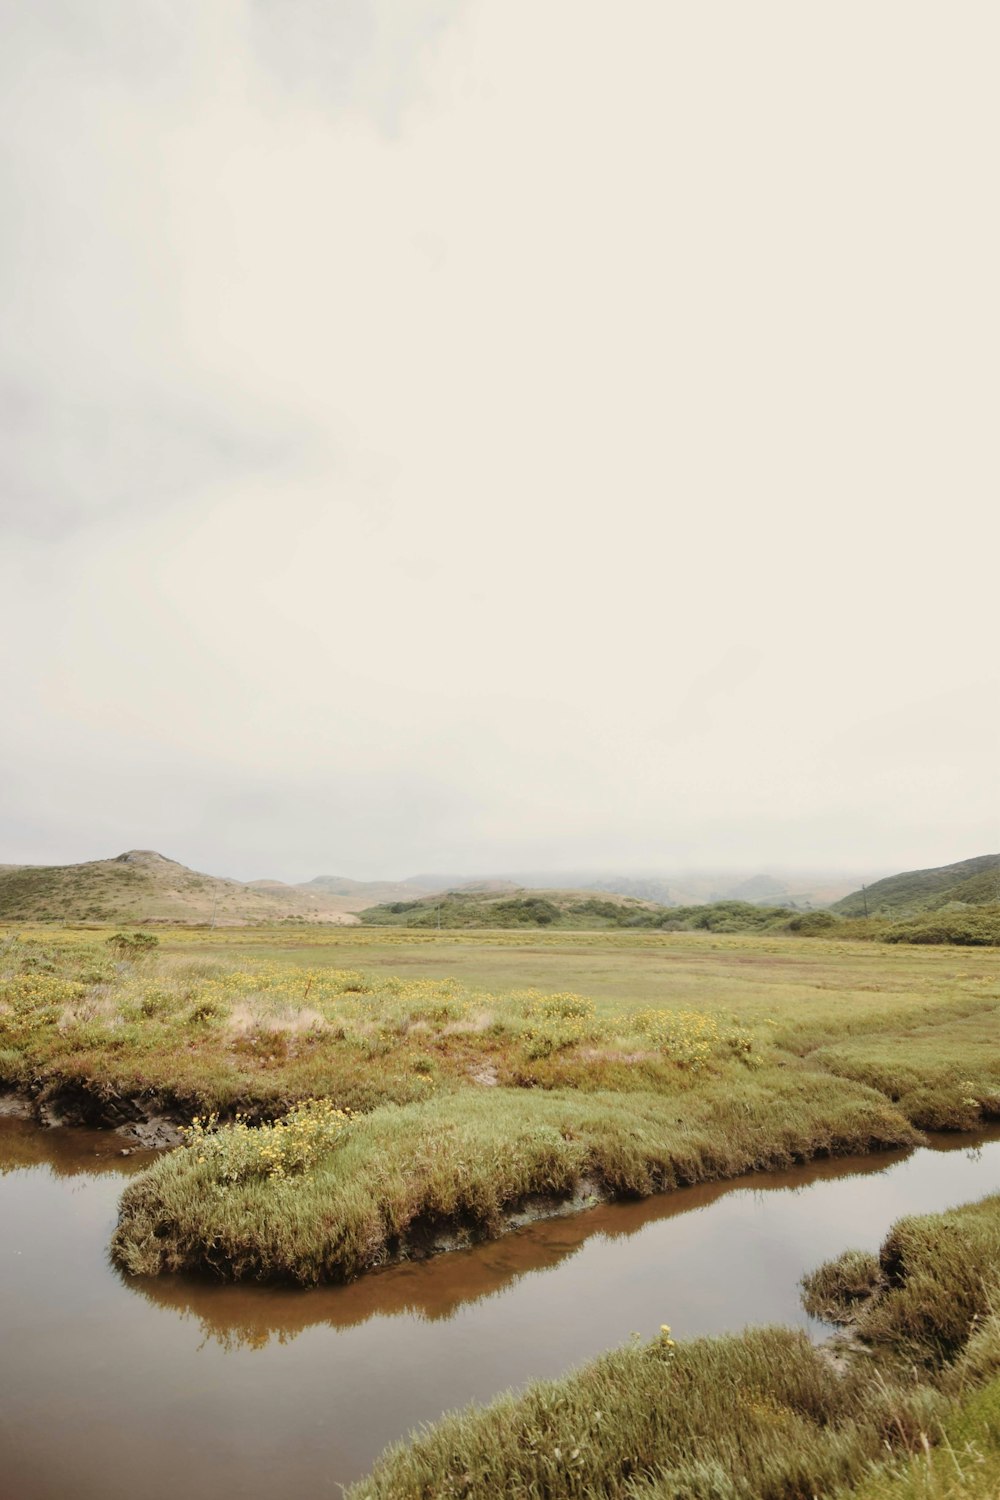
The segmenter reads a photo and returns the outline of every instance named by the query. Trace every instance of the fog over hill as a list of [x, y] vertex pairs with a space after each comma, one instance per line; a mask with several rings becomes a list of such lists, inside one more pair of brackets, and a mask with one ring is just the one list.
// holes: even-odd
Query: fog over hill
[[799, 909], [825, 905], [856, 888], [859, 880], [820, 874], [785, 876], [714, 873], [632, 876], [605, 871], [521, 872], [483, 875], [423, 874], [399, 880], [368, 881], [324, 874], [297, 885], [263, 877], [246, 882], [202, 873], [150, 849], [132, 849], [115, 857], [62, 865], [0, 865], [0, 921], [49, 920], [124, 922], [211, 922], [219, 925], [275, 921], [354, 922], [356, 913], [380, 905], [417, 900], [447, 891], [495, 898], [524, 890], [601, 893], [669, 907], [696, 905], [731, 899]]
[[[863, 879], [878, 878], [854, 873], [811, 871], [769, 873], [695, 870], [638, 874], [622, 873], [606, 869], [562, 870], [509, 871], [502, 877], [513, 886], [534, 889], [581, 890], [612, 893], [669, 906], [705, 904], [721, 900], [739, 900], [753, 903], [804, 907], [825, 906], [856, 889]], [[467, 888], [473, 884], [467, 877], [462, 882], [450, 882], [444, 888]]]

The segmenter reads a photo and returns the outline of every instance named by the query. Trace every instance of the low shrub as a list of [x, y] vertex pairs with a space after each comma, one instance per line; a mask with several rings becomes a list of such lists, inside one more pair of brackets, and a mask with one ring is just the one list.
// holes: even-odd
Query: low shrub
[[195, 1118], [191, 1126], [182, 1128], [185, 1149], [192, 1154], [196, 1165], [206, 1169], [205, 1175], [220, 1183], [242, 1183], [259, 1176], [275, 1181], [307, 1173], [341, 1143], [350, 1123], [350, 1113], [337, 1108], [327, 1099], [310, 1099], [298, 1104], [282, 1118], [269, 1124], [251, 1126], [246, 1115], [238, 1114], [233, 1122], [221, 1126], [217, 1114]]
[[159, 939], [155, 935], [140, 931], [118, 932], [107, 939], [107, 944], [120, 959], [134, 962], [151, 954], [159, 945]]

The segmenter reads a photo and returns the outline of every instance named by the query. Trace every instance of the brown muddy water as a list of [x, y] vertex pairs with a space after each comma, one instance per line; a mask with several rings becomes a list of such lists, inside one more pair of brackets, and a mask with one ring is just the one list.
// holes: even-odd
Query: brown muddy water
[[488, 1245], [385, 1271], [347, 1287], [300, 1291], [161, 1280], [125, 1280], [110, 1267], [106, 1250], [124, 1177], [149, 1157], [122, 1157], [120, 1139], [106, 1133], [40, 1129], [24, 1121], [0, 1119], [0, 1500], [215, 1500], [224, 1492], [249, 1500], [336, 1497], [341, 1485], [364, 1473], [384, 1446], [445, 1411], [535, 1377], [556, 1375], [637, 1333], [649, 1338], [667, 1321], [679, 1338], [777, 1321], [825, 1338], [829, 1330], [803, 1314], [797, 1285], [802, 1273], [850, 1246], [875, 1249], [893, 1221], [905, 1213], [938, 1211], [1000, 1189], [1000, 1131], [936, 1139], [931, 1149], [825, 1162], [542, 1222]]

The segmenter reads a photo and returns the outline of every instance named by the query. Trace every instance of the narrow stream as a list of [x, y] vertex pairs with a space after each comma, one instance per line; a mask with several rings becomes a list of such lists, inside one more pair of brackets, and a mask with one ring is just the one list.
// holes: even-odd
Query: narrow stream
[[385, 1445], [452, 1408], [538, 1376], [556, 1375], [637, 1333], [649, 1338], [667, 1321], [679, 1338], [777, 1321], [825, 1338], [828, 1330], [802, 1312], [797, 1284], [803, 1272], [850, 1246], [876, 1249], [892, 1221], [904, 1214], [935, 1211], [1000, 1190], [1000, 1131], [937, 1138], [929, 1149], [819, 1163], [539, 1223], [493, 1244], [373, 1275], [351, 1286], [304, 1292], [173, 1280], [127, 1281], [110, 1268], [106, 1250], [124, 1177], [147, 1158], [122, 1155], [117, 1137], [90, 1131], [45, 1131], [20, 1120], [0, 1119], [0, 1497], [9, 1500], [209, 1500], [229, 1492], [245, 1500], [338, 1496], [341, 1485], [364, 1473]]

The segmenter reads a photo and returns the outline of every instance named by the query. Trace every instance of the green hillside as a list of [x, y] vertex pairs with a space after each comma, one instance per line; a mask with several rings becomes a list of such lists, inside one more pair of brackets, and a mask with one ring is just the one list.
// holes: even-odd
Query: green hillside
[[832, 905], [831, 910], [845, 916], [856, 917], [865, 915], [865, 898], [869, 916], [909, 917], [923, 912], [939, 910], [954, 901], [972, 905], [986, 905], [1000, 900], [1000, 855], [994, 854], [977, 857], [941, 867], [905, 872], [875, 882], [864, 891], [856, 891]]
[[0, 922], [44, 921], [126, 923], [166, 922], [231, 924], [301, 920], [333, 922], [353, 921], [336, 897], [274, 882], [246, 883], [204, 875], [150, 850], [132, 850], [113, 858], [59, 866], [0, 866]]
[[458, 890], [415, 900], [386, 903], [363, 910], [359, 915], [365, 925], [431, 928], [508, 928], [526, 927], [589, 930], [604, 928], [648, 928], [673, 931], [701, 929], [728, 932], [758, 931], [781, 926], [795, 915], [790, 909], [736, 901], [724, 901], [685, 907], [667, 907], [633, 897], [573, 890], [522, 890], [508, 891]]

